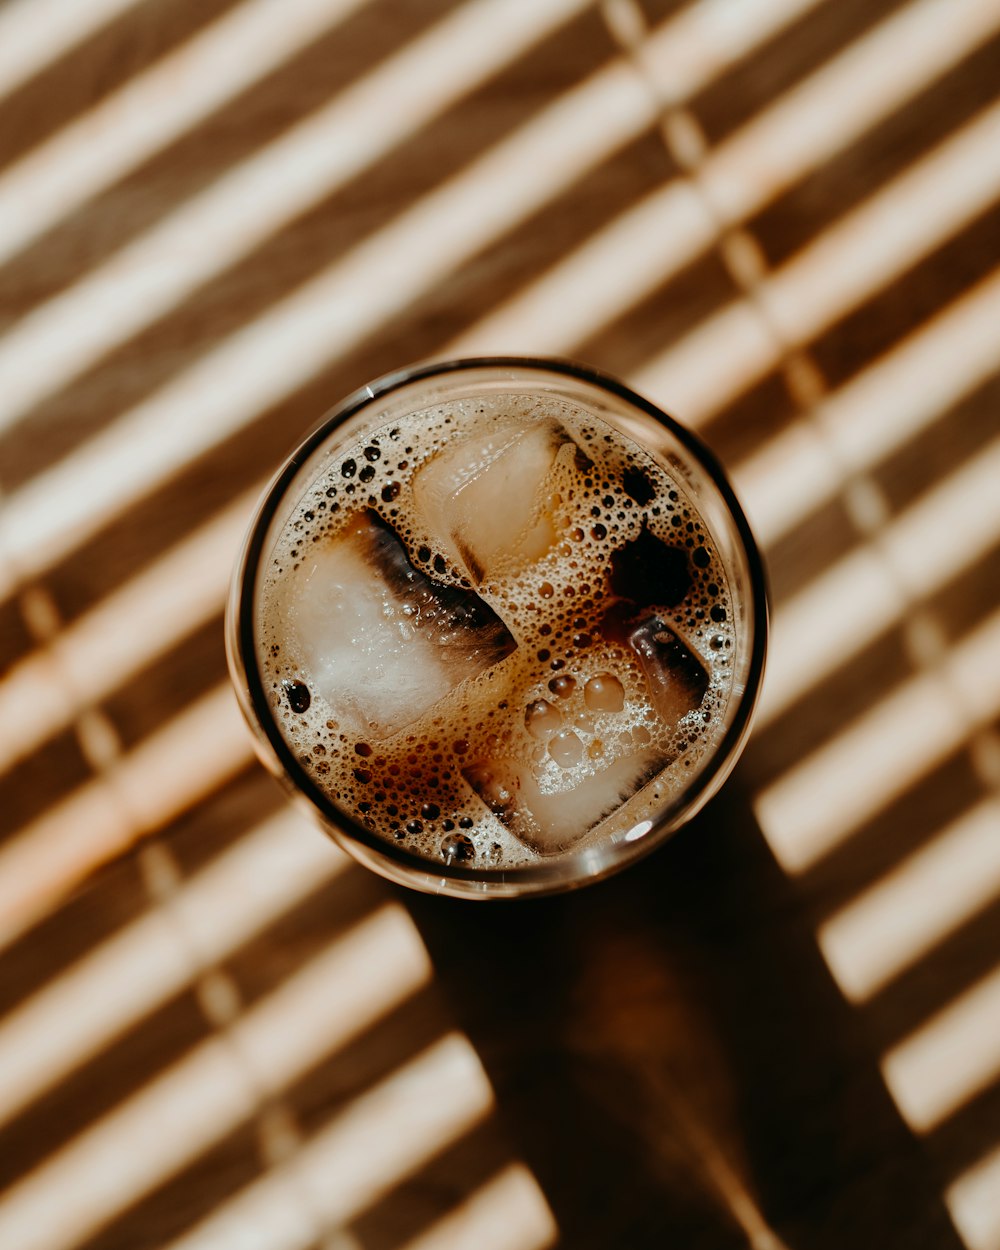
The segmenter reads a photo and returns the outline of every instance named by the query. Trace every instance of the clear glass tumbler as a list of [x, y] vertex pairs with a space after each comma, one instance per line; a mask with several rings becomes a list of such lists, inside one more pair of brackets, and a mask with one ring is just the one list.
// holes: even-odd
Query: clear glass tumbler
[[[231, 676], [262, 762], [338, 844], [366, 866], [394, 881], [427, 892], [482, 898], [526, 896], [564, 891], [600, 880], [645, 856], [703, 807], [730, 774], [746, 741], [763, 674], [767, 633], [767, 596], [763, 563], [746, 518], [721, 466], [699, 438], [620, 382], [591, 369], [563, 361], [522, 358], [482, 358], [427, 364], [390, 374], [353, 393], [328, 414], [281, 467], [261, 498], [237, 563], [227, 610], [226, 639]], [[585, 838], [561, 851], [518, 864], [468, 861], [459, 856], [436, 859], [368, 829], [359, 813], [333, 801], [287, 740], [262, 672], [261, 577], [285, 528], [309, 488], [345, 448], [412, 413], [509, 395], [528, 403], [548, 400], [571, 406], [597, 428], [606, 427], [640, 447], [680, 485], [712, 539], [728, 586], [732, 631], [728, 699], [708, 742], [676, 785], [639, 820], [618, 828], [610, 820], [606, 837]]]

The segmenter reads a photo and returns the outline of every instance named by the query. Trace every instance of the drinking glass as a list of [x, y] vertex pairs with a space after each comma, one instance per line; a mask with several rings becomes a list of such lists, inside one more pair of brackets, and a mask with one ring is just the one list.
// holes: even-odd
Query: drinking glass
[[[230, 672], [261, 761], [337, 843], [366, 866], [394, 881], [427, 892], [478, 898], [516, 897], [564, 891], [603, 879], [647, 855], [704, 806], [729, 776], [747, 739], [763, 673], [767, 634], [767, 600], [764, 565], [743, 511], [719, 462], [696, 435], [620, 382], [593, 369], [560, 360], [493, 357], [436, 362], [391, 373], [349, 395], [314, 428], [278, 471], [261, 498], [239, 556], [227, 609], [226, 638]], [[511, 396], [569, 403], [596, 425], [602, 423], [637, 444], [684, 488], [715, 544], [728, 585], [733, 617], [730, 696], [709, 740], [683, 781], [646, 819], [557, 854], [518, 866], [436, 861], [369, 831], [350, 811], [334, 802], [308, 773], [283, 734], [266, 691], [260, 661], [261, 582], [278, 538], [309, 487], [345, 446], [408, 414], [487, 396]]]

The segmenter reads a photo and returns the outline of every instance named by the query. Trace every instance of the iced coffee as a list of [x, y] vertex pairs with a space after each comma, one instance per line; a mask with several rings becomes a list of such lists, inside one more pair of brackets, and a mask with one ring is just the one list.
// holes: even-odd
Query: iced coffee
[[763, 657], [764, 609], [759, 563], [735, 500], [689, 435], [679, 439], [622, 389], [566, 365], [470, 361], [400, 376], [354, 397], [355, 411], [328, 424], [274, 485], [258, 519], [240, 575], [230, 631], [236, 676], [270, 764], [307, 799], [333, 834], [374, 868], [423, 888], [489, 894], [561, 888], [604, 875], [649, 847], [699, 805], [726, 773], [746, 728]]

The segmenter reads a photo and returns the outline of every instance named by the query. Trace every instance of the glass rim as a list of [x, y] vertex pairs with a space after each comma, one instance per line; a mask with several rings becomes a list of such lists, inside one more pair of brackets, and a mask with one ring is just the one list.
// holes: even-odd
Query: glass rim
[[[427, 892], [487, 898], [537, 895], [567, 891], [603, 879], [648, 854], [713, 795], [736, 763], [758, 701], [766, 657], [768, 629], [768, 588], [765, 566], [748, 520], [720, 461], [697, 434], [616, 378], [590, 366], [557, 357], [483, 356], [425, 362], [392, 371], [355, 390], [327, 412], [291, 453], [265, 489], [255, 511], [235, 569], [226, 625], [227, 647], [232, 675], [242, 679], [241, 706], [253, 732], [262, 735], [287, 784], [317, 810], [336, 842], [383, 876]], [[645, 835], [607, 845], [603, 861], [593, 872], [580, 872], [581, 861], [594, 848], [584, 847], [528, 864], [498, 868], [432, 861], [370, 831], [327, 796], [302, 765], [271, 711], [257, 657], [256, 600], [262, 552], [272, 521], [303, 466], [337, 429], [370, 405], [411, 384], [452, 374], [502, 369], [541, 373], [589, 385], [610, 393], [665, 427], [709, 478], [728, 511], [746, 559], [753, 602], [747, 617], [751, 633], [745, 684], [734, 713], [703, 767], [675, 794], [666, 801]], [[400, 868], [398, 875], [383, 867], [383, 859]]]

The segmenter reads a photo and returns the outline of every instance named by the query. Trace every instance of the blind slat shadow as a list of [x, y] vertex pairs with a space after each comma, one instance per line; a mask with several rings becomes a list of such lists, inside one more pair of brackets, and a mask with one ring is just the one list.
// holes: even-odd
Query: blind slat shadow
[[0, 846], [15, 835], [18, 829], [38, 817], [54, 802], [85, 782], [92, 772], [83, 754], [77, 736], [70, 730], [63, 730], [47, 740], [40, 748], [0, 777]]
[[691, 106], [712, 145], [718, 145], [747, 118], [759, 112], [778, 96], [791, 89], [853, 42], [860, 41], [875, 24], [902, 7], [904, 0], [891, 0], [875, 5], [859, 0], [825, 0], [778, 34], [751, 58], [747, 58], [691, 99]]
[[979, 1094], [929, 1135], [927, 1139], [928, 1150], [937, 1161], [942, 1174], [951, 1181], [977, 1162], [996, 1146], [996, 1127], [1000, 1113], [1000, 1081]]
[[205, 26], [237, 5], [240, 0], [213, 0], [209, 3], [179, 3], [175, 0], [147, 0], [129, 5], [126, 12], [111, 20], [16, 88], [0, 102], [0, 130], [5, 138], [0, 146], [0, 172], [81, 114], [98, 104], [121, 85], [194, 36]]
[[1000, 232], [1000, 206], [991, 203], [956, 235], [943, 241], [898, 277], [859, 306], [851, 309], [812, 344], [817, 362], [832, 386], [839, 386], [847, 382], [869, 363], [924, 323], [932, 319], [938, 309], [951, 303], [971, 288], [982, 273], [983, 257], [989, 255], [993, 241]]
[[994, 968], [1000, 943], [1000, 898], [995, 898], [919, 958], [918, 962], [895, 977], [864, 1007], [864, 1014], [880, 1049], [884, 1051], [904, 1038], [953, 999], [971, 987]]
[[[574, 44], [588, 49], [587, 59], [594, 61], [595, 51], [588, 24], [578, 22], [471, 98], [411, 138], [397, 159], [360, 177], [194, 293], [177, 308], [129, 340], [26, 417], [46, 429], [45, 439], [32, 448], [19, 434], [23, 421], [0, 437], [6, 488], [13, 491], [208, 355], [218, 344], [392, 223], [406, 205], [467, 166], [488, 145], [499, 141], [538, 111], [537, 82], [557, 51], [564, 62], [565, 88], [579, 81], [577, 75], [597, 67], [571, 55]], [[617, 209], [662, 179], [669, 166], [660, 146], [647, 134], [579, 178], [550, 205], [533, 214], [514, 240], [486, 247], [437, 288], [416, 299], [408, 317], [391, 316], [379, 332], [385, 337], [398, 332], [391, 323], [406, 319], [409, 336], [432, 335], [435, 347], [447, 340], [449, 322], [459, 328], [547, 264], [552, 253], [570, 248]], [[481, 123], [470, 133], [464, 109], [473, 107]], [[99, 402], [112, 385], [113, 399]], [[414, 359], [425, 354], [415, 342]]]
[[890, 181], [930, 148], [941, 142], [995, 97], [995, 68], [1000, 40], [993, 38], [976, 48], [937, 79], [926, 84], [916, 99], [880, 120], [842, 151], [837, 153], [753, 217], [748, 224], [764, 250], [770, 264], [777, 267], [865, 197], [872, 185]]
[[254, 418], [203, 456], [190, 459], [178, 476], [136, 503], [120, 521], [114, 521], [85, 546], [86, 554], [61, 563], [50, 581], [64, 614], [71, 620], [94, 601], [136, 574], [153, 552], [171, 544], [226, 505], [233, 492], [260, 480], [262, 471], [285, 456], [335, 399], [350, 392], [360, 378], [373, 378], [399, 365], [404, 351], [407, 362], [435, 355], [450, 338], [537, 267], [560, 255], [565, 245], [586, 232], [660, 176], [665, 161], [648, 133], [568, 188], [553, 203], [530, 217], [522, 232], [508, 236], [479, 253], [395, 317], [389, 317], [356, 347], [336, 355], [329, 367]]
[[422, 1233], [444, 1212], [455, 1206], [485, 1183], [511, 1161], [510, 1149], [492, 1124], [487, 1130], [480, 1126], [463, 1136], [453, 1145], [439, 1154], [415, 1176], [409, 1177], [384, 1199], [353, 1219], [347, 1231], [367, 1250], [397, 1250]]
[[[100, 305], [111, 332], [98, 324], [82, 349], [75, 344], [59, 376], [68, 382], [123, 340], [140, 337], [149, 351], [149, 327], [168, 320], [180, 304], [189, 323], [183, 348], [210, 346], [213, 318], [223, 320], [214, 333], [221, 338], [321, 270], [325, 250], [328, 264], [386, 223], [553, 96], [608, 56], [611, 44], [595, 39], [594, 15], [570, 16], [553, 39], [546, 31], [564, 15], [554, 3], [536, 21], [498, 33], [496, 52], [464, 66], [450, 91], [415, 82], [413, 45], [401, 30], [399, 47], [373, 31], [338, 31], [253, 95], [257, 108], [236, 106], [224, 112], [219, 135], [211, 125], [197, 125], [179, 147], [162, 157], [163, 171], [144, 171], [111, 202], [95, 205], [95, 222], [120, 219], [133, 202], [157, 208], [157, 219], [132, 226], [132, 239], [116, 237], [106, 263], [70, 289], [28, 318], [27, 342], [56, 338], [68, 314], [84, 322], [88, 303]], [[467, 53], [469, 19], [461, 8], [419, 32], [425, 70], [438, 57]], [[51, 382], [28, 376], [27, 389], [8, 419], [24, 423], [32, 406], [47, 414]], [[382, 76], [385, 96], [397, 95], [392, 110], [381, 109], [372, 87]], [[148, 190], [158, 179], [178, 197], [173, 206]], [[509, 47], [515, 33], [522, 42], [542, 39], [542, 52]], [[216, 158], [237, 148], [222, 168], [205, 168], [206, 153]], [[385, 53], [373, 61], [351, 54], [355, 45]], [[178, 237], [207, 238], [209, 247], [184, 248]], [[455, 112], [477, 117], [477, 127], [455, 125]], [[352, 19], [354, 25], [377, 16], [366, 8]], [[24, 332], [11, 331], [26, 355]], [[289, 99], [295, 102], [296, 116], [285, 117]], [[123, 308], [121, 288], [134, 297]], [[172, 370], [179, 363], [166, 351]]]
[[887, 873], [909, 852], [925, 844], [942, 828], [953, 821], [969, 805], [985, 796], [983, 784], [975, 770], [966, 744], [962, 744], [909, 789], [813, 864], [798, 880], [806, 896], [813, 900], [818, 919], [841, 906], [862, 889]]
[[18, 293], [24, 302], [16, 311], [22, 316], [34, 306], [87, 275], [242, 161], [281, 138], [333, 96], [344, 91], [408, 44], [437, 18], [454, 8], [454, 0], [433, 0], [419, 7], [390, 0], [376, 0], [351, 14], [327, 36], [319, 35], [286, 63], [265, 70], [261, 81], [251, 84], [159, 151], [155, 152], [54, 223], [44, 234], [8, 260], [0, 271], [5, 292]]
[[[386, 1015], [360, 1037], [282, 1093], [281, 1103], [306, 1139], [320, 1132], [357, 1098], [364, 1096], [413, 1056], [440, 1040], [447, 1027], [447, 1019], [433, 990], [422, 990]], [[237, 1196], [245, 1186], [266, 1176], [267, 1166], [260, 1159], [259, 1131], [241, 1124], [219, 1144], [119, 1216], [102, 1232], [82, 1243], [81, 1250], [127, 1250], [142, 1244], [146, 1229], [156, 1228], [161, 1238], [181, 1237], [207, 1218], [220, 1203]], [[219, 1151], [227, 1155], [240, 1143], [243, 1163], [223, 1178], [215, 1174]]]
[[[5, 1016], [18, 1002], [56, 977], [59, 973], [140, 916], [147, 904], [134, 852], [111, 863], [88, 879], [59, 910], [45, 917], [0, 955], [4, 973], [0, 980], [0, 1010]], [[260, 822], [282, 809], [282, 797], [269, 776], [254, 766], [208, 795], [198, 807], [183, 813], [163, 831], [162, 837], [186, 877], [190, 877]]]
[[140, 1090], [173, 1060], [209, 1038], [212, 1031], [190, 987], [147, 1015], [137, 1026], [103, 1050], [95, 1059], [69, 1076], [68, 1080], [46, 1093], [25, 1112], [0, 1129], [0, 1190], [6, 1191], [89, 1126]]
[[[933, 621], [946, 661], [963, 654], [996, 610], [1000, 545], [990, 534], [942, 573], [939, 555], [902, 612], [838, 649], [818, 680], [789, 681], [786, 700], [762, 724], [729, 787], [662, 850], [621, 877], [579, 894], [488, 908], [405, 894], [352, 867], [263, 903], [242, 928], [227, 908], [216, 959], [149, 995], [84, 1054], [67, 1054], [0, 1130], [0, 1180], [58, 1173], [91, 1128], [112, 1120], [126, 1175], [120, 1195], [91, 1205], [70, 1185], [59, 1201], [85, 1218], [62, 1232], [44, 1216], [39, 1237], [86, 1250], [129, 1250], [147, 1243], [218, 1244], [248, 1211], [278, 1212], [286, 1162], [298, 1154], [334, 1195], [295, 1244], [320, 1243], [326, 1215], [367, 1250], [399, 1250], [523, 1159], [572, 1250], [767, 1246], [792, 1250], [964, 1249], [943, 1193], [996, 1145], [1000, 1084], [991, 1080], [920, 1137], [892, 1099], [879, 1063], [1000, 963], [1000, 900], [982, 891], [854, 1003], [823, 948], [823, 924], [969, 814], [989, 791], [988, 739], [997, 737], [996, 708], [968, 733], [875, 789], [859, 819], [797, 875], [782, 874], [753, 802], [922, 673], [906, 624], [914, 603]], [[607, 280], [610, 301], [566, 349], [609, 372], [653, 381], [667, 409], [676, 407], [653, 365], [742, 294], [724, 260], [726, 228], [744, 224], [775, 271], [838, 240], [842, 226], [994, 103], [998, 10], [957, 3], [945, 30], [928, 0], [774, 2], [719, 33], [719, 57], [684, 103], [707, 136], [707, 187], [726, 193], [718, 226], [679, 264], [678, 245], [654, 252], [665, 272]], [[777, 621], [865, 542], [886, 541], [952, 478], [971, 484], [991, 454], [997, 384], [985, 273], [997, 262], [998, 208], [988, 185], [990, 153], [972, 176], [868, 226], [813, 275], [801, 304], [804, 346], [843, 430], [796, 387], [784, 349], [770, 341], [735, 385], [705, 369], [699, 425], [728, 465], [738, 467], [806, 429], [828, 440], [825, 484], [766, 522]], [[325, 360], [296, 374], [205, 445], [177, 446], [175, 462], [37, 560], [26, 537], [25, 567], [44, 582], [69, 630], [251, 489], [335, 400], [365, 380], [474, 336], [494, 312], [542, 301], [630, 211], [677, 182], [652, 94], [626, 135], [605, 143], [602, 119], [561, 181], [523, 158], [496, 193], [496, 227], [466, 234], [457, 196], [435, 272], [330, 344]], [[79, 369], [53, 366], [53, 388], [0, 438], [4, 488], [27, 491], [91, 442], [331, 266], [390, 233], [447, 184], [612, 62], [641, 74], [641, 47], [628, 65], [610, 3], [554, 23], [349, 178], [304, 203], [153, 316], [141, 316]], [[3, 268], [5, 322], [72, 290], [231, 171], [462, 8], [453, 0], [373, 0], [71, 210]], [[93, 707], [119, 735], [125, 774], [160, 729], [180, 732], [204, 693], [223, 689], [219, 596], [211, 611], [179, 600], [172, 624], [53, 723], [0, 781], [7, 845], [28, 822], [58, 813], [94, 776], [77, 719]], [[146, 0], [61, 54], [0, 104], [0, 119], [32, 115], [0, 154], [9, 164], [234, 5], [215, 0], [210, 11]], [[147, 1143], [155, 1167], [130, 1169], [125, 1115], [204, 1044], [226, 1034], [201, 997], [200, 974], [230, 977], [239, 999], [236, 1027], [266, 1019], [279, 1082], [203, 1133], [189, 1083], [175, 1090], [191, 1134]], [[113, 857], [0, 952], [0, 1007], [13, 1015], [155, 910], [141, 847]], [[273, 1005], [394, 895], [415, 920], [435, 968], [357, 1027], [335, 1016], [326, 982], [310, 982], [324, 1037], [281, 1036]], [[231, 771], [210, 766], [190, 804], [152, 788], [149, 826], [185, 891], [282, 807], [279, 790], [241, 755]], [[474, 1072], [484, 1063], [497, 1106], [441, 1127], [431, 1064], [417, 1078], [430, 1118], [409, 1120], [414, 1142], [395, 1141], [384, 1107], [371, 1121], [390, 1161], [364, 1160], [337, 1126], [383, 1099], [408, 1115], [396, 1078], [457, 1024], [466, 1030], [467, 1095], [490, 1101]], [[974, 346], [943, 361], [946, 383], [903, 389], [898, 412], [865, 397], [864, 381], [941, 334], [952, 312], [975, 303], [961, 331]], [[713, 6], [644, 0], [648, 88], [670, 60], [669, 23]], [[0, 645], [11, 659], [47, 653], [26, 627], [12, 579], [0, 599]], [[882, 495], [886, 524], [863, 534], [845, 487], [856, 472]], [[328, 1167], [360, 1168], [358, 1196], [343, 1195]], [[795, 492], [785, 475], [750, 477], [751, 491]], [[836, 284], [870, 252], [875, 259], [842, 300]], [[733, 336], [718, 339], [722, 356], [741, 350]], [[303, 998], [291, 1024], [314, 1018]], [[197, 755], [224, 751], [224, 733]], [[727, 60], [731, 37], [748, 45]]]

